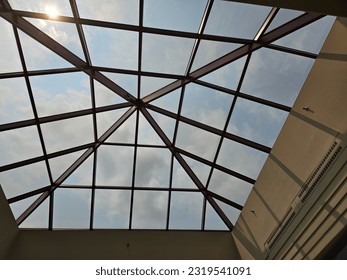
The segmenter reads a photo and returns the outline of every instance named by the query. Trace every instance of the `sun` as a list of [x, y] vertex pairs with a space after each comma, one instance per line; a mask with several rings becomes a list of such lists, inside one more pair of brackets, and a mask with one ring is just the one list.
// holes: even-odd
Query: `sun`
[[45, 13], [50, 17], [48, 18], [54, 19], [58, 17], [58, 10], [55, 6], [49, 5], [51, 6], [46, 6], [45, 9]]

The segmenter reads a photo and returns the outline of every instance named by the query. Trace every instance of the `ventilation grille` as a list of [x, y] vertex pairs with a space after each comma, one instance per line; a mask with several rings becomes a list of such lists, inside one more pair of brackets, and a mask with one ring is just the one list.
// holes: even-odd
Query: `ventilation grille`
[[[311, 183], [324, 164], [327, 160], [335, 148], [338, 142], [334, 141], [333, 145], [332, 145], [323, 158], [320, 163], [314, 171], [309, 177], [304, 184], [301, 190], [298, 195], [298, 197], [301, 197], [311, 184]], [[332, 162], [330, 159], [330, 164], [324, 168], [324, 174], [327, 169], [328, 169]], [[340, 150], [335, 152], [334, 155], [336, 154], [335, 158], [342, 148], [340, 147], [339, 146]], [[317, 184], [319, 180], [317, 181], [318, 177], [313, 184]], [[318, 176], [321, 178], [323, 176], [322, 171], [321, 174]], [[310, 190], [311, 188], [311, 187], [309, 188]], [[313, 190], [309, 191], [311, 192]]]
[[329, 168], [333, 163], [338, 156], [342, 150], [342, 148], [340, 145], [338, 148], [332, 156], [325, 166], [321, 171], [310, 187], [307, 189], [306, 193], [301, 199], [302, 203], [304, 203], [309, 196], [313, 190], [318, 184], [325, 174]]
[[310, 196], [319, 183], [332, 165], [336, 160], [344, 148], [340, 144], [339, 146], [337, 141], [334, 142], [326, 153], [323, 158], [318, 165], [311, 174], [303, 185], [300, 191], [285, 214], [281, 220], [279, 224], [270, 235], [265, 244], [265, 248], [271, 250], [278, 240], [282, 235], [288, 227], [292, 221], [303, 205]]

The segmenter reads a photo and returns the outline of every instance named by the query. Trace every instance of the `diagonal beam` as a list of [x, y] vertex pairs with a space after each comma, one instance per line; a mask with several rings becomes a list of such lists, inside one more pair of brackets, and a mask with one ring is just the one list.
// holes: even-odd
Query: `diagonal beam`
[[[37, 121], [40, 124], [57, 121], [63, 120], [71, 118], [79, 117], [88, 115], [93, 114], [94, 109], [83, 109], [85, 110], [81, 110], [64, 113], [49, 116], [43, 117], [38, 117]], [[30, 120], [26, 120], [0, 125], [0, 132], [15, 129], [21, 128], [29, 126], [36, 124], [36, 120], [34, 119], [28, 119]], [[133, 105], [129, 102], [123, 102], [125, 103], [114, 104], [95, 108], [95, 112], [98, 113], [130, 107]]]
[[[243, 44], [247, 44], [251, 42], [251, 40], [247, 39], [231, 37], [217, 35], [205, 34], [200, 34], [193, 32], [189, 32], [166, 29], [157, 28], [149, 27], [139, 27], [139, 25], [124, 24], [112, 22], [97, 20], [82, 18], [78, 18], [67, 16], [60, 16], [56, 19], [52, 19], [45, 13], [16, 10], [11, 11], [13, 14], [21, 17], [32, 18], [54, 21], [58, 21], [83, 25], [94, 26], [128, 31], [139, 32], [168, 36], [192, 39], [197, 39], [215, 41], [230, 43]], [[0, 9], [0, 13], [5, 13], [6, 11]]]
[[136, 106], [133, 106], [125, 113], [105, 132], [92, 147], [91, 147], [78, 158], [52, 185], [49, 190], [46, 191], [27, 208], [23, 213], [17, 220], [17, 224], [19, 225], [48, 197], [54, 192], [56, 188], [60, 186], [83, 162], [100, 147], [101, 144], [107, 140], [112, 134], [115, 131], [133, 114], [136, 109]]
[[233, 134], [228, 132], [225, 132], [221, 130], [214, 127], [210, 126], [180, 115], [174, 113], [156, 106], [152, 105], [148, 105], [147, 108], [156, 112], [162, 114], [166, 116], [180, 121], [196, 127], [220, 136], [224, 136], [226, 138], [242, 144], [255, 149], [266, 153], [270, 153], [271, 149], [271, 148], [253, 141], [244, 138]]
[[[7, 10], [6, 12], [1, 12], [0, 15], [14, 26], [21, 30], [28, 35], [58, 55], [102, 84], [126, 100], [135, 104], [136, 98], [105, 76], [99, 72], [93, 69], [84, 61], [50, 37], [30, 23], [21, 17], [11, 12], [11, 10]], [[3, 6], [5, 2], [8, 4], [7, 0], [3, 0]]]
[[187, 77], [184, 79], [176, 81], [167, 86], [162, 88], [143, 98], [142, 100], [144, 103], [148, 103], [182, 86], [198, 79], [203, 76], [224, 66], [240, 58], [253, 52], [258, 49], [267, 45], [297, 30], [302, 27], [319, 19], [325, 16], [324, 15], [313, 13], [306, 13], [301, 16], [287, 23], [272, 31], [261, 36], [257, 41], [253, 41], [252, 43], [243, 45], [243, 46], [220, 58], [200, 68], [193, 72]]
[[214, 199], [208, 194], [204, 186], [183, 158], [175, 149], [171, 142], [160, 127], [149, 113], [146, 108], [142, 107], [140, 109], [142, 113], [165, 144], [189, 176], [204, 196], [209, 202], [213, 208], [223, 221], [229, 229], [229, 230], [233, 230], [233, 225], [229, 219], [221, 209]]
[[244, 181], [251, 184], [255, 184], [255, 179], [253, 179], [249, 177], [232, 170], [229, 169], [221, 165], [216, 164], [212, 162], [187, 151], [180, 148], [175, 147], [174, 150], [178, 153], [182, 155], [184, 155], [204, 164], [208, 166], [213, 167], [225, 173], [235, 177]]

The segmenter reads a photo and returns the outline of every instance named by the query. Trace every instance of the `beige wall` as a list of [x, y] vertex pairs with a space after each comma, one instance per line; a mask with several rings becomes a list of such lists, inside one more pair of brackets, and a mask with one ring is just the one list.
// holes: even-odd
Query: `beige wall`
[[[309, 210], [315, 213], [326, 206], [326, 211], [321, 211], [324, 216], [324, 224], [319, 227], [327, 230], [319, 234], [325, 234], [323, 239], [318, 238], [312, 231], [315, 227], [313, 222], [309, 240], [304, 245], [303, 240], [295, 241], [294, 236], [298, 230], [291, 235], [283, 236], [289, 242], [299, 242], [291, 250], [290, 254], [285, 254], [283, 250], [281, 254], [273, 255], [266, 251], [264, 244], [274, 229], [278, 225], [304, 183], [322, 159], [335, 139], [345, 139], [347, 130], [347, 18], [339, 18], [335, 23], [321, 51], [277, 140], [265, 165], [247, 201], [235, 228], [233, 235], [240, 250], [241, 257], [249, 259], [280, 258], [315, 258], [322, 249], [328, 245], [330, 240], [346, 226], [346, 180], [347, 168], [331, 171], [325, 180], [321, 196], [315, 209]], [[298, 254], [298, 250], [303, 250], [303, 246], [307, 246], [313, 239], [320, 243], [315, 245], [315, 249], [304, 249], [309, 253]], [[340, 157], [340, 161], [347, 161], [346, 152]], [[307, 106], [314, 112], [308, 112], [302, 109]], [[308, 217], [316, 217], [312, 214], [304, 213]], [[330, 230], [334, 222], [336, 227]], [[304, 222], [298, 226], [305, 227]], [[339, 175], [339, 180], [333, 178]], [[310, 222], [307, 218], [305, 224]], [[321, 218], [315, 218], [318, 222]]]
[[58, 231], [22, 230], [19, 234], [8, 258], [13, 259], [126, 259], [225, 259], [241, 259], [233, 240], [229, 232], [169, 231], [135, 231], [105, 230], [83, 231]]
[[0, 259], [4, 259], [9, 251], [18, 231], [18, 228], [16, 224], [8, 203], [1, 187], [0, 185]]

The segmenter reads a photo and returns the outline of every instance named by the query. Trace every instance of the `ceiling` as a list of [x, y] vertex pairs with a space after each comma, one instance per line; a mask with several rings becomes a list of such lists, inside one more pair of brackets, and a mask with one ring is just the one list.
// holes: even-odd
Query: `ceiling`
[[200, 230], [232, 230], [243, 206], [332, 25], [334, 18], [318, 14], [218, 0], [212, 1], [161, 1], [157, 0], [105, 1], [3, 1], [0, 10], [0, 35], [3, 39], [0, 46], [0, 182], [19, 226], [23, 228], [70, 229], [116, 228], [121, 229]]

